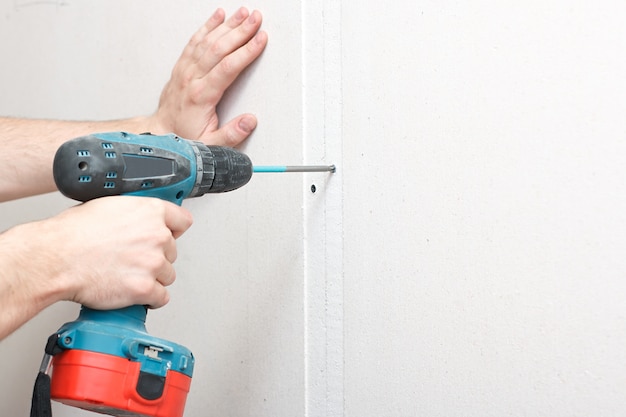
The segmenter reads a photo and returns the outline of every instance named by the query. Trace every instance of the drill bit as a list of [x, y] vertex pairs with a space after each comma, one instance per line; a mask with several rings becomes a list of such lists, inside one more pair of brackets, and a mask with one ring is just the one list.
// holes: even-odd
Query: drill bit
[[280, 165], [276, 166], [253, 166], [253, 173], [273, 173], [296, 172], [329, 172], [334, 173], [336, 169], [335, 165], [313, 165], [293, 166], [289, 166]]

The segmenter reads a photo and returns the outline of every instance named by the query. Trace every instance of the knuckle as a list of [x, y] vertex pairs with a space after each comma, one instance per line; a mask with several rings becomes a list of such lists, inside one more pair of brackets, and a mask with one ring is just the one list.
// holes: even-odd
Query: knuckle
[[194, 73], [193, 68], [190, 67], [180, 71], [177, 75], [177, 78], [180, 84], [181, 89], [184, 89], [188, 87], [193, 81], [195, 77]]
[[164, 226], [155, 231], [155, 235], [154, 239], [158, 246], [158, 247], [162, 248], [167, 246], [171, 244], [173, 239], [172, 233], [168, 227]]
[[201, 42], [205, 39], [206, 30], [205, 27], [202, 27], [192, 35], [189, 41], [188, 45], [192, 47], [193, 47]]
[[170, 299], [170, 295], [168, 291], [166, 290], [165, 290], [160, 300], [159, 301], [160, 305], [157, 306], [160, 307], [165, 305], [169, 303]]
[[218, 63], [220, 71], [224, 73], [225, 74], [231, 74], [237, 71], [235, 61], [231, 55], [225, 57]]
[[188, 98], [191, 103], [194, 104], [202, 103], [206, 95], [205, 86], [203, 83], [199, 82], [189, 83], [189, 91]]
[[134, 286], [133, 291], [135, 297], [141, 300], [145, 300], [149, 298], [152, 294], [153, 290], [153, 285], [150, 283], [145, 282], [141, 281], [138, 280]]
[[144, 204], [144, 209], [148, 210], [149, 212], [153, 212], [161, 215], [164, 210], [163, 204], [163, 200], [156, 198], [141, 198], [137, 201], [139, 201]]
[[225, 55], [224, 50], [222, 43], [218, 41], [213, 43], [209, 46], [207, 44], [209, 52], [214, 56], [220, 57], [224, 55]]
[[194, 221], [192, 214], [188, 212], [185, 217], [185, 223], [186, 225], [185, 230], [189, 229], [192, 225], [193, 225]]
[[152, 254], [144, 256], [142, 265], [140, 266], [144, 272], [146, 274], [153, 279], [157, 277], [161, 274], [163, 270], [169, 263], [161, 250], [156, 250]]
[[170, 251], [170, 255], [168, 260], [170, 263], [174, 263], [177, 260], [178, 256], [177, 250], [175, 244], [172, 249]]
[[170, 276], [169, 275], [169, 280], [168, 285], [169, 285], [173, 284], [176, 280], [177, 276], [175, 269], [172, 269], [172, 272]]
[[171, 268], [171, 263], [166, 258], [164, 254], [160, 254], [160, 256], [156, 257], [154, 264], [154, 268], [155, 276], [158, 276], [164, 273], [164, 270], [166, 273], [168, 269]]
[[243, 49], [247, 54], [250, 59], [255, 56], [258, 55], [263, 48], [259, 42], [258, 43], [254, 37], [253, 39], [246, 43]]
[[154, 309], [162, 307], [167, 304], [170, 300], [170, 296], [168, 291], [165, 288], [161, 293], [154, 295], [150, 301], [148, 303], [149, 307]]

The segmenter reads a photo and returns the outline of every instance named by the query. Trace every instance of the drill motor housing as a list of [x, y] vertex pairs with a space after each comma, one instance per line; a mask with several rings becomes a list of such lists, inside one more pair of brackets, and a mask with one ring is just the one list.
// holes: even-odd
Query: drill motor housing
[[84, 136], [66, 142], [58, 149], [54, 159], [53, 176], [58, 188], [65, 196], [80, 201], [86, 201], [100, 197], [119, 195], [134, 195], [160, 198], [181, 205], [183, 199], [200, 196], [206, 193], [218, 193], [234, 190], [246, 184], [252, 176], [252, 163], [246, 155], [231, 148], [205, 145], [200, 142], [187, 140], [172, 134], [156, 136], [148, 133], [139, 135], [123, 132], [111, 132]]

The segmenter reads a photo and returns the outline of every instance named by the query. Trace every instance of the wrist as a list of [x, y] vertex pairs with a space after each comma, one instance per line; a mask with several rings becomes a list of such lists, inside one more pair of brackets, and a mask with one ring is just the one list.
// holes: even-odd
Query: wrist
[[148, 132], [157, 135], [163, 135], [173, 133], [172, 130], [165, 127], [160, 118], [157, 111], [153, 114], [149, 116], [145, 117], [145, 121], [144, 122], [146, 126], [146, 130], [143, 132]]
[[0, 305], [2, 309], [0, 316], [0, 340], [4, 338], [47, 307], [60, 300], [66, 299], [68, 292], [58, 274], [60, 265], [53, 255], [58, 248], [54, 246], [47, 245], [37, 236], [45, 232], [34, 223], [17, 226], [0, 234], [0, 251], [3, 255], [0, 259]]
[[71, 289], [66, 281], [62, 272], [64, 266], [61, 258], [56, 253], [63, 250], [59, 247], [59, 241], [52, 243], [48, 238], [54, 232], [45, 220], [15, 226], [3, 235], [3, 244], [9, 244], [11, 256], [4, 257], [10, 259], [9, 269], [17, 282], [17, 295], [27, 297], [23, 302], [28, 303], [33, 303], [38, 312], [57, 301], [66, 300], [71, 296]]
[[115, 130], [126, 131], [138, 134], [142, 133], [151, 132], [155, 124], [153, 116], [139, 116], [122, 120], [116, 123]]

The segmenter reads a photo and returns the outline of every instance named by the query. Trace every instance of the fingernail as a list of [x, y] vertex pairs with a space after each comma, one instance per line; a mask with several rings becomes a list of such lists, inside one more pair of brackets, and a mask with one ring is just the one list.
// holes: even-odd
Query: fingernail
[[262, 44], [265, 42], [266, 38], [266, 33], [262, 31], [255, 35], [254, 40], [257, 44]]
[[212, 16], [212, 19], [219, 20], [220, 20], [223, 18], [222, 13], [223, 15], [223, 11], [221, 8], [217, 8], [219, 9], [216, 9]]
[[252, 131], [256, 126], [256, 122], [254, 118], [250, 117], [245, 117], [240, 120], [238, 125], [240, 129], [241, 129], [246, 133], [251, 133]]
[[253, 24], [255, 24], [257, 21], [256, 14], [254, 11], [253, 14], [252, 12], [248, 18], [248, 23]]
[[247, 10], [244, 8], [242, 7], [238, 9], [235, 16], [237, 20], [243, 20], [246, 16], [245, 17]]

